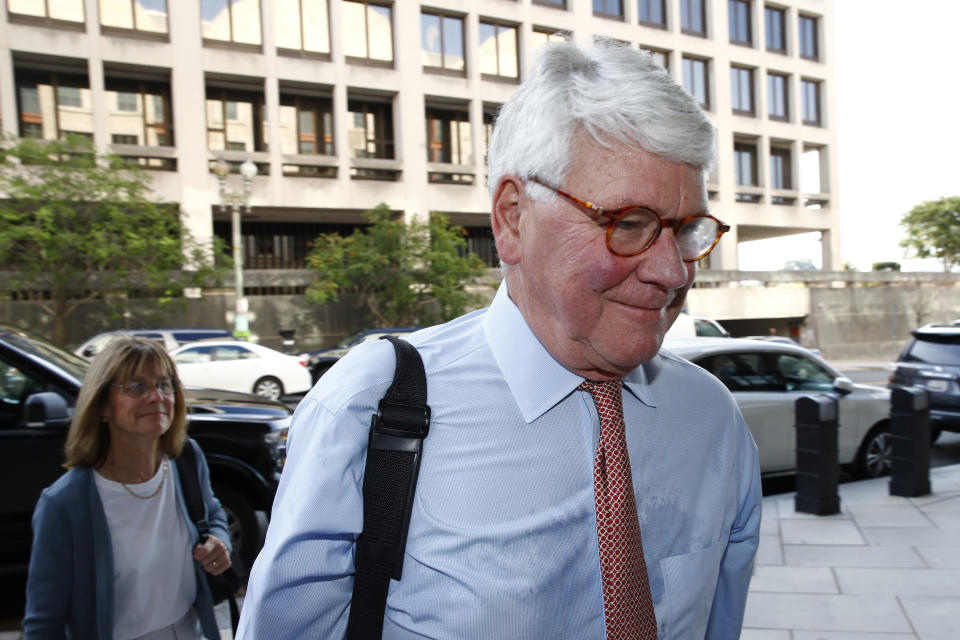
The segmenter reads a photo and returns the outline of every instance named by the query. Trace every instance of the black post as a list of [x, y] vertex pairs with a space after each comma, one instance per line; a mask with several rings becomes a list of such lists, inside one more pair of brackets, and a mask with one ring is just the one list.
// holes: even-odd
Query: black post
[[795, 404], [796, 428], [796, 455], [797, 459], [795, 508], [797, 512], [825, 515], [840, 513], [840, 499], [838, 493], [839, 474], [838, 451], [838, 403], [835, 397], [823, 394], [814, 396], [805, 396], [798, 399]]
[[891, 460], [891, 478], [889, 488], [890, 495], [912, 497], [927, 495], [931, 492], [929, 476], [930, 458], [929, 394], [926, 389], [918, 387], [898, 387], [893, 389], [891, 396], [891, 431], [889, 435], [892, 447]]
[[286, 330], [279, 330], [279, 333], [282, 339], [283, 352], [289, 354], [293, 353], [293, 348], [295, 344], [294, 335], [296, 330], [290, 329]]

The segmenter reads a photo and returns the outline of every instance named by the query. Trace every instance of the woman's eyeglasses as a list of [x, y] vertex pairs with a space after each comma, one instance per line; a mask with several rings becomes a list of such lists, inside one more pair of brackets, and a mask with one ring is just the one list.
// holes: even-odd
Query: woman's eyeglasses
[[143, 396], [155, 389], [162, 395], [166, 396], [170, 396], [174, 395], [174, 383], [172, 379], [168, 378], [163, 378], [151, 383], [141, 380], [136, 380], [132, 382], [124, 384], [115, 384], [114, 386], [123, 389], [127, 396], [134, 398], [138, 398]]

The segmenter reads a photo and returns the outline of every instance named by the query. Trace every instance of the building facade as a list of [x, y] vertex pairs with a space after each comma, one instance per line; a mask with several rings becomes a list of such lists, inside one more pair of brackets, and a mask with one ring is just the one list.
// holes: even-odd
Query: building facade
[[363, 223], [362, 212], [382, 203], [409, 217], [439, 211], [467, 229], [471, 249], [494, 266], [484, 165], [485, 151], [498, 106], [509, 99], [541, 43], [565, 33], [581, 40], [603, 35], [653, 52], [674, 77], [701, 103], [718, 130], [718, 165], [708, 181], [712, 212], [731, 226], [706, 268], [736, 270], [738, 242], [813, 231], [822, 233], [823, 270], [839, 268], [836, 131], [830, 0], [340, 0], [2, 0], [0, 22], [0, 116], [5, 133], [51, 139], [71, 132], [91, 138], [99, 148], [133, 159], [151, 172], [159, 198], [179, 203], [196, 237], [230, 239], [230, 212], [222, 208], [213, 163], [224, 157], [235, 169], [248, 158], [258, 166], [242, 228], [245, 269], [300, 268], [311, 241], [319, 232], [348, 232]]

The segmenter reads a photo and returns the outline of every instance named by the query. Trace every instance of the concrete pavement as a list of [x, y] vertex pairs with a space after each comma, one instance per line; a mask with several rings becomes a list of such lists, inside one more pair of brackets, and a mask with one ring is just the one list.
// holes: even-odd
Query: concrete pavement
[[917, 498], [889, 496], [889, 479], [884, 478], [840, 484], [841, 514], [819, 517], [794, 511], [794, 492], [765, 497], [761, 543], [751, 585], [741, 640], [957, 640], [960, 636], [960, 464], [931, 469], [932, 494]]

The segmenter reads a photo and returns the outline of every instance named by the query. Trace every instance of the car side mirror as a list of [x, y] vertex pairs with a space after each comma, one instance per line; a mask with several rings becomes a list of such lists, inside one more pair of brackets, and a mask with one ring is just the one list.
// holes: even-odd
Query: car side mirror
[[29, 396], [26, 400], [24, 407], [24, 413], [25, 423], [28, 428], [40, 428], [66, 425], [69, 420], [69, 414], [66, 400], [60, 395], [54, 392], [41, 392]]
[[854, 391], [854, 383], [850, 378], [841, 376], [835, 379], [833, 386], [834, 390], [843, 395], [848, 395]]

